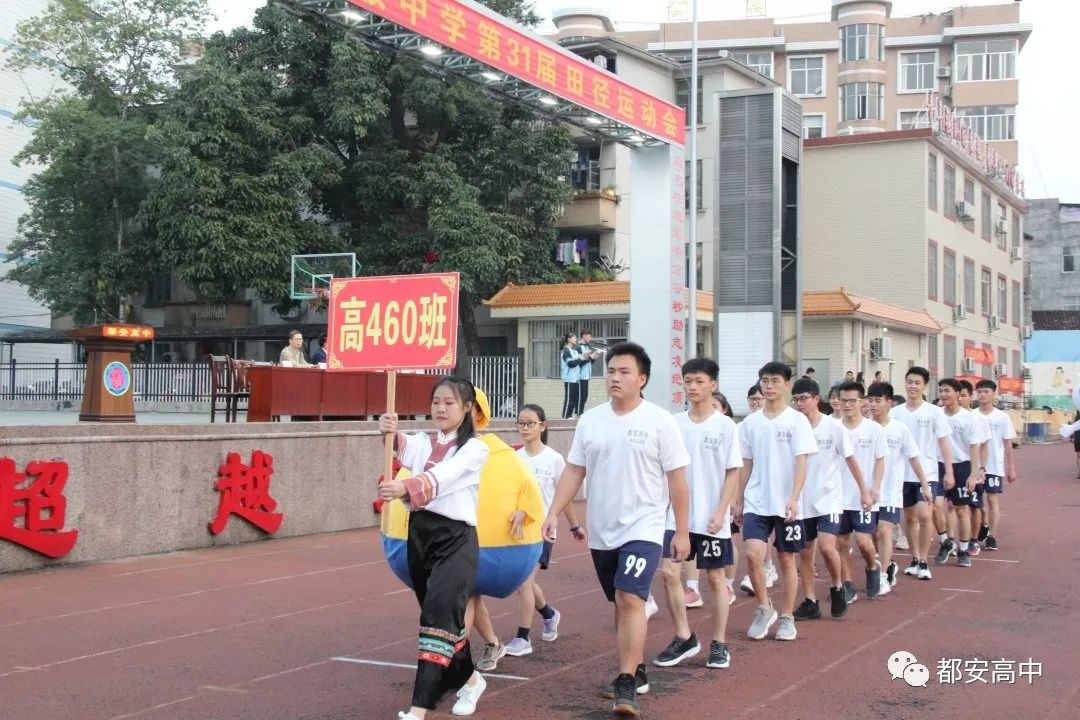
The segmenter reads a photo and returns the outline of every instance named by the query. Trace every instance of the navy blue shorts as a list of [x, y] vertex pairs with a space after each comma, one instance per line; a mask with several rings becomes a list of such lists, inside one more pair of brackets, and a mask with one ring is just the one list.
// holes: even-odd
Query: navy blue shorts
[[1005, 480], [1002, 476], [992, 475], [986, 475], [985, 489], [985, 493], [1001, 494], [1003, 491]]
[[838, 513], [825, 515], [802, 519], [806, 544], [816, 540], [819, 534], [825, 534], [838, 535], [840, 527], [842, 514]]
[[877, 512], [877, 517], [878, 521], [887, 521], [895, 524], [900, 522], [901, 511], [900, 507], [890, 506], [880, 506]]
[[538, 561], [540, 569], [546, 570], [548, 568], [553, 547], [553, 544], [547, 541], [543, 541], [542, 551]]
[[648, 598], [652, 581], [659, 565], [662, 549], [660, 545], [645, 541], [631, 541], [614, 550], [591, 550], [594, 567], [599, 581], [608, 600], [614, 603], [617, 590], [636, 595], [644, 600]]
[[[921, 488], [921, 483], [915, 482], [905, 482], [903, 486], [903, 508], [915, 507], [920, 502], [924, 502], [922, 497]], [[932, 498], [942, 496], [941, 487], [941, 483], [936, 481], [928, 480], [928, 485], [930, 486]]]
[[[953, 463], [953, 472], [955, 480], [955, 485], [952, 490], [946, 491], [946, 497], [951, 504], [955, 506], [967, 506], [971, 504], [972, 498], [966, 487], [971, 471], [971, 464], [969, 460], [963, 462]], [[939, 474], [944, 478], [944, 469], [943, 465], [939, 465]]]
[[796, 553], [805, 548], [805, 540], [803, 521], [797, 520], [791, 523], [786, 523], [784, 517], [774, 516], [761, 516], [750, 513], [744, 513], [742, 535], [744, 540], [759, 540], [767, 543], [770, 535], [775, 533], [774, 546], [779, 552]]
[[985, 493], [985, 484], [977, 484], [971, 494], [971, 507], [978, 509], [982, 509], [983, 505]]
[[[686, 560], [696, 560], [698, 569], [720, 569], [734, 564], [733, 544], [730, 538], [716, 538], [706, 535], [694, 533], [690, 533], [690, 553]], [[674, 534], [674, 530], [665, 530], [662, 557], [666, 559], [671, 557], [670, 547]]]
[[841, 520], [840, 535], [845, 535], [855, 532], [867, 534], [872, 534], [876, 531], [877, 523], [877, 511], [865, 511], [845, 510]]

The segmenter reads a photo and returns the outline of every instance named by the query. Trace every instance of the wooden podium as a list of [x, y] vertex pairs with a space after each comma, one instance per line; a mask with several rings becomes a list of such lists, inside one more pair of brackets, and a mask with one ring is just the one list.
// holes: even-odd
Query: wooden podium
[[112, 324], [80, 328], [69, 333], [71, 337], [83, 342], [86, 352], [86, 367], [83, 396], [79, 417], [79, 421], [102, 422], [135, 422], [135, 415], [131, 361], [132, 350], [136, 344], [154, 339], [154, 328], [141, 326]]

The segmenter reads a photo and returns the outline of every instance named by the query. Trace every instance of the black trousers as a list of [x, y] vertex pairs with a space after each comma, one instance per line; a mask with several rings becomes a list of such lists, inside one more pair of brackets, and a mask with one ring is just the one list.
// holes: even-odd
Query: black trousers
[[579, 385], [578, 396], [578, 408], [577, 413], [579, 416], [584, 413], [588, 397], [589, 387], [589, 380], [584, 379], [578, 381]]
[[564, 382], [564, 401], [562, 418], [570, 418], [578, 411], [579, 381]]
[[455, 692], [465, 684], [474, 672], [471, 650], [465, 632], [465, 610], [474, 585], [479, 558], [476, 528], [465, 523], [426, 510], [411, 513], [407, 545], [407, 554], [410, 577], [420, 607], [419, 654], [412, 701], [413, 706], [433, 710], [447, 694]]

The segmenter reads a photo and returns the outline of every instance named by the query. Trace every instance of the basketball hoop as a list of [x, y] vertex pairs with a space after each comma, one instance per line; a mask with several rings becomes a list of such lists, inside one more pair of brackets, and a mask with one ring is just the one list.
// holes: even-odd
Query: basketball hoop
[[313, 297], [305, 301], [309, 309], [313, 311], [324, 311], [328, 308], [329, 302], [329, 291], [327, 288], [319, 287], [310, 290]]

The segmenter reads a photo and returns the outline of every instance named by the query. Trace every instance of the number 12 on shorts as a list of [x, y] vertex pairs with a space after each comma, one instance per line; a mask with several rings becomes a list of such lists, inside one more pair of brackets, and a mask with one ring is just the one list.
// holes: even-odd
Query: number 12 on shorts
[[627, 556], [624, 574], [629, 576], [632, 572], [635, 578], [640, 577], [646, 568], [647, 566], [647, 559], [643, 557], [639, 557], [635, 555], [631, 554]]

